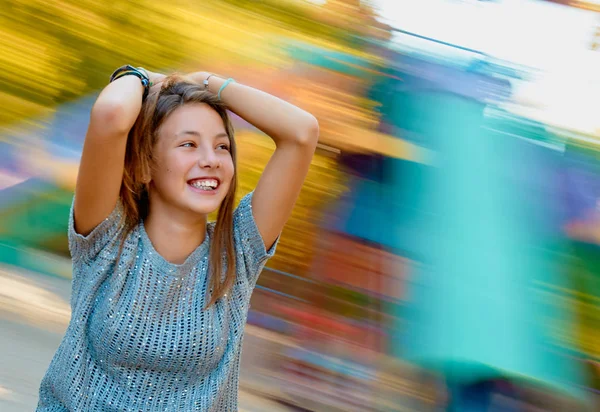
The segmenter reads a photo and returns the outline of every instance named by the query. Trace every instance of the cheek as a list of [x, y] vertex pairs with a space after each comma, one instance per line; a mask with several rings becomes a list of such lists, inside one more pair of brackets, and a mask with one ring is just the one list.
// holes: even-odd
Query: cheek
[[157, 170], [164, 174], [169, 173], [167, 174], [174, 175], [181, 174], [185, 172], [194, 166], [197, 160], [193, 155], [184, 153], [170, 153], [162, 158], [160, 163], [157, 163]]
[[183, 159], [178, 159], [172, 156], [165, 156], [155, 163], [152, 173], [152, 177], [156, 185], [161, 187], [165, 185], [172, 186], [175, 180], [181, 180], [185, 175], [184, 165]]
[[228, 177], [230, 181], [232, 180], [235, 172], [233, 161], [230, 156], [223, 164], [223, 166], [226, 172], [226, 176]]

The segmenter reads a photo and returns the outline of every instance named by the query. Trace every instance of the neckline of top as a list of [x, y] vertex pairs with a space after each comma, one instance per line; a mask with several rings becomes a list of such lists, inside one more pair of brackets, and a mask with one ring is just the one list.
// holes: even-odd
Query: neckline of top
[[159, 253], [156, 250], [146, 231], [143, 221], [140, 221], [140, 229], [141, 239], [144, 247], [147, 251], [148, 257], [154, 265], [170, 274], [174, 274], [191, 269], [198, 264], [201, 258], [207, 254], [209, 247], [209, 240], [210, 236], [209, 225], [207, 224], [205, 237], [203, 241], [186, 259], [183, 263], [177, 264], [170, 262]]

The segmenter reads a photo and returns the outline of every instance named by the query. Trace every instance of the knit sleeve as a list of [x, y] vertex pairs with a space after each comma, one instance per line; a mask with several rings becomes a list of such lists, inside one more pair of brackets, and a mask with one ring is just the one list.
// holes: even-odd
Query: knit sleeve
[[68, 233], [69, 249], [74, 263], [87, 263], [95, 259], [103, 249], [112, 244], [117, 239], [121, 232], [123, 227], [121, 219], [122, 215], [122, 205], [119, 201], [109, 216], [105, 219], [86, 236], [77, 233], [75, 229], [74, 218], [74, 198], [73, 200], [70, 211], [68, 227]]
[[237, 262], [238, 268], [242, 268], [251, 284], [255, 284], [265, 264], [275, 253], [277, 245], [279, 241], [279, 236], [272, 246], [267, 250], [254, 218], [252, 210], [252, 197], [254, 192], [250, 192], [241, 201], [234, 213], [233, 221], [234, 227], [234, 234]]

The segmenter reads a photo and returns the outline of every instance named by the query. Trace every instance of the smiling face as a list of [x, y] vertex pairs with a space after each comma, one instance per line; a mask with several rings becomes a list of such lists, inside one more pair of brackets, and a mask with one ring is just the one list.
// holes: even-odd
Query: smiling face
[[177, 108], [164, 121], [158, 131], [158, 137], [153, 150], [153, 164], [149, 189], [150, 209], [177, 210], [206, 215], [218, 209], [230, 189], [235, 172], [230, 140], [223, 120], [219, 114], [206, 103], [190, 103]]

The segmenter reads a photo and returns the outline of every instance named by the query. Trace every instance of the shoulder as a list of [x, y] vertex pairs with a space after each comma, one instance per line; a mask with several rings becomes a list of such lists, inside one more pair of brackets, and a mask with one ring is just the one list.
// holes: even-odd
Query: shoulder
[[234, 239], [236, 243], [236, 247], [242, 250], [253, 249], [259, 250], [265, 248], [264, 243], [257, 226], [253, 215], [252, 206], [252, 199], [254, 192], [250, 192], [242, 198], [239, 204], [233, 214], [233, 227]]
[[117, 247], [118, 249], [118, 240], [121, 236], [125, 228], [124, 221], [124, 212], [122, 204], [119, 200], [111, 213], [88, 234], [84, 235], [77, 232], [75, 228], [74, 201], [74, 197], [69, 214], [68, 231], [69, 248], [74, 262], [81, 260], [87, 262], [96, 259], [101, 252]]
[[278, 241], [275, 242], [272, 247], [267, 250], [261, 235], [255, 221], [252, 209], [252, 197], [255, 192], [250, 192], [242, 198], [233, 215], [233, 233], [237, 259], [238, 270], [245, 272], [254, 283], [266, 263], [275, 253]]

